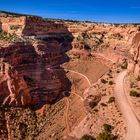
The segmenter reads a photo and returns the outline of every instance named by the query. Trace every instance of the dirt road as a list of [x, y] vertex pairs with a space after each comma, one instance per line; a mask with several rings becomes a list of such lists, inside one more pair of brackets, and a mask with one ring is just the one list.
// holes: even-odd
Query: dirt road
[[118, 103], [118, 105], [122, 113], [125, 118], [127, 125], [127, 131], [126, 140], [140, 140], [140, 124], [136, 116], [131, 107], [125, 94], [124, 85], [124, 81], [126, 74], [127, 76], [127, 71], [124, 71], [120, 73], [117, 77], [115, 81], [116, 85], [115, 86], [115, 94], [116, 100]]

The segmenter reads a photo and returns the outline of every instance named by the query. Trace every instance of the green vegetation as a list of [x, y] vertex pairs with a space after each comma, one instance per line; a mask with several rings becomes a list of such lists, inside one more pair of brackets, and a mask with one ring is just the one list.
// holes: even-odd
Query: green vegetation
[[130, 83], [130, 88], [137, 88], [138, 86], [133, 82]]
[[101, 106], [106, 107], [107, 105], [108, 104], [102, 103], [101, 102]]
[[27, 16], [34, 16], [32, 15], [22, 14], [11, 12], [4, 11], [0, 11], [0, 14], [12, 15], [14, 17]]
[[112, 34], [110, 37], [110, 38], [115, 39], [121, 40], [123, 37], [120, 33], [114, 33], [116, 34]]
[[120, 70], [115, 71], [118, 73], [120, 73]]
[[113, 130], [113, 126], [112, 126], [108, 124], [104, 124], [103, 126], [105, 131], [110, 132]]
[[12, 35], [5, 32], [0, 32], [0, 40], [7, 41], [13, 41], [18, 38], [17, 37], [16, 35]]
[[22, 28], [22, 26], [20, 25], [14, 25], [10, 26], [10, 29], [13, 30], [17, 30]]
[[112, 70], [109, 70], [108, 74], [106, 74], [110, 77], [108, 78], [113, 78], [112, 74]]
[[46, 21], [55, 21], [68, 22], [76, 22], [77, 23], [82, 21], [68, 19], [64, 19], [54, 18], [42, 18]]
[[113, 85], [115, 83], [113, 81], [109, 81], [109, 85]]
[[131, 88], [134, 88], [135, 83], [133, 82], [131, 82], [130, 85]]
[[99, 110], [98, 109], [94, 109], [94, 112], [98, 112]]
[[140, 97], [140, 95], [137, 91], [131, 90], [130, 92], [130, 96], [136, 97]]
[[101, 132], [97, 138], [97, 140], [117, 140], [115, 136], [112, 134], [108, 132], [103, 131], [102, 134]]
[[110, 97], [108, 101], [108, 103], [116, 102], [115, 101], [115, 97]]
[[97, 140], [117, 140], [117, 136], [115, 136], [112, 134], [113, 126], [112, 126], [108, 124], [104, 124], [103, 127], [104, 128], [102, 132], [97, 136]]
[[108, 81], [104, 79], [101, 79], [101, 82], [104, 84], [108, 83]]
[[94, 138], [90, 135], [87, 135], [87, 134], [83, 136], [80, 140], [97, 140]]

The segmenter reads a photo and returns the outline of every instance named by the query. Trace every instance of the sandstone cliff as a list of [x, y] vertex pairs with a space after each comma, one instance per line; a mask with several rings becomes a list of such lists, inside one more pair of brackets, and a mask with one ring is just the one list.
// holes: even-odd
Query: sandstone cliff
[[[136, 35], [139, 30], [139, 25], [118, 25], [102, 23], [71, 22], [65, 21], [46, 20], [36, 16], [22, 15], [17, 15], [5, 13], [0, 13], [0, 27], [1, 31], [12, 35], [16, 35], [18, 39], [22, 36], [23, 42], [21, 39], [20, 43], [12, 43], [6, 44], [1, 40], [0, 45], [1, 75], [1, 85], [3, 90], [0, 94], [2, 95], [1, 102], [2, 104], [19, 105], [19, 106], [31, 104], [35, 104], [41, 101], [44, 102], [51, 102], [56, 99], [61, 91], [66, 91], [66, 78], [63, 70], [58, 70], [60, 65], [69, 60], [69, 58], [74, 60], [77, 59], [92, 60], [96, 55], [96, 53], [102, 53], [105, 57], [107, 56], [115, 62], [122, 56], [132, 62], [134, 57], [134, 61], [138, 61], [139, 55], [139, 50], [138, 43], [134, 40], [140, 40], [134, 38], [140, 38]], [[134, 48], [132, 51], [132, 46]], [[66, 54], [67, 50], [69, 52]], [[15, 82], [18, 81], [18, 84]], [[46, 96], [46, 99], [43, 97]]]
[[[1, 98], [0, 102], [2, 105], [19, 106], [36, 106], [41, 105], [45, 103], [51, 103], [65, 95], [66, 94], [62, 93], [68, 91], [68, 80], [63, 69], [59, 66], [68, 60], [68, 56], [64, 53], [71, 49], [72, 34], [71, 34], [64, 25], [51, 22], [45, 22], [42, 18], [33, 16], [26, 16], [22, 15], [16, 16], [9, 15], [5, 14], [0, 14], [1, 17], [0, 20], [2, 24], [2, 31], [11, 34], [26, 36], [33, 35], [40, 39], [38, 40], [30, 41], [30, 43], [25, 40], [24, 42], [18, 42], [6, 44], [1, 40], [0, 51], [0, 58], [1, 64], [0, 62], [1, 67], [0, 71], [1, 83], [1, 93], [0, 91]], [[19, 29], [12, 28], [13, 26], [20, 27]]]

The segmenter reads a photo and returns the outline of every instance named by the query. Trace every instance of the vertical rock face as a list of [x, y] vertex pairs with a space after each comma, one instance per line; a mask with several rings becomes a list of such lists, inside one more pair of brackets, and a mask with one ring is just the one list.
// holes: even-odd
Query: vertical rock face
[[24, 16], [17, 16], [11, 15], [4, 13], [0, 13], [0, 30], [1, 30], [8, 33], [20, 35], [22, 34], [26, 20], [26, 17]]
[[140, 67], [139, 69], [140, 61], [140, 33], [136, 33], [132, 41], [132, 46], [130, 50], [131, 56], [132, 54], [132, 59], [130, 63], [129, 62], [129, 66], [131, 66], [131, 71], [133, 71], [136, 76], [140, 74]]
[[0, 12], [0, 30], [11, 34], [15, 34], [19, 36], [29, 36], [46, 35], [48, 33], [67, 33], [68, 31], [67, 27], [64, 26], [64, 24], [58, 23], [57, 24], [51, 21], [43, 19], [43, 18], [35, 16], [24, 15], [16, 14], [10, 14], [6, 12]]
[[61, 69], [59, 65], [66, 61], [67, 61], [67, 56], [66, 58], [65, 53], [70, 47], [70, 42], [67, 41], [67, 43], [57, 41], [57, 39], [50, 39], [49, 37], [49, 40], [44, 42], [38, 42], [31, 44], [17, 43], [9, 46], [5, 48], [0, 48], [1, 70], [0, 76], [1, 78], [1, 90], [0, 94], [1, 98], [0, 102], [5, 105], [18, 106], [33, 105], [45, 103], [51, 103], [57, 99], [58, 97], [65, 96], [61, 93], [69, 89], [67, 87], [68, 82], [63, 69]]
[[[48, 103], [52, 103], [57, 100], [63, 97], [68, 90], [70, 84], [65, 74], [65, 71], [59, 66], [68, 60], [66, 52], [71, 49], [72, 36], [69, 32], [65, 26], [58, 24], [58, 25], [52, 22], [47, 23], [42, 19], [38, 17], [27, 16], [13, 17], [4, 14], [0, 16], [3, 18], [0, 18], [1, 26], [2, 31], [6, 31], [6, 32], [11, 34], [15, 33], [18, 35], [33, 35], [40, 40], [35, 40], [29, 43], [25, 42], [10, 43], [8, 46], [4, 45], [4, 42], [0, 47], [0, 104], [14, 106], [27, 106], [32, 105], [30, 106], [38, 107], [43, 104]], [[16, 32], [14, 28], [11, 32], [11, 26], [18, 25], [22, 24], [20, 30]]]

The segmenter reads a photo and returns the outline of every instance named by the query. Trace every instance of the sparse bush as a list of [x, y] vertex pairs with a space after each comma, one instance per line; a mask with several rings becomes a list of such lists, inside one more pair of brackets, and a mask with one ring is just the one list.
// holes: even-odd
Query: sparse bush
[[113, 85], [115, 83], [113, 81], [109, 81], [109, 85]]
[[115, 101], [115, 97], [110, 97], [108, 101], [108, 103], [111, 103]]
[[104, 130], [97, 136], [97, 140], [117, 140], [117, 137], [112, 134], [113, 126], [112, 126], [108, 124], [104, 124], [103, 126]]
[[102, 103], [101, 102], [101, 106], [106, 107], [107, 105], [108, 104]]
[[120, 70], [117, 70], [117, 73], [120, 73]]
[[135, 79], [138, 81], [140, 81], [140, 76], [139, 76]]
[[106, 132], [111, 132], [113, 128], [114, 127], [108, 124], [104, 124], [103, 127]]
[[135, 87], [135, 83], [133, 82], [131, 82], [130, 85], [131, 88], [134, 88]]
[[83, 136], [80, 140], [97, 140], [94, 138], [90, 135], [87, 135], [87, 134]]
[[94, 109], [94, 112], [98, 112], [99, 110], [98, 109]]
[[15, 41], [13, 40], [17, 39], [16, 35], [12, 35], [5, 32], [0, 32], [0, 40], [7, 41]]
[[140, 97], [140, 95], [137, 91], [131, 90], [130, 92], [130, 96], [136, 97]]
[[124, 61], [124, 62], [121, 67], [123, 69], [127, 69], [128, 65], [127, 61]]
[[101, 82], [105, 84], [109, 82], [108, 81], [104, 79], [101, 79]]
[[10, 29], [13, 30], [17, 30], [22, 28], [22, 26], [20, 25], [14, 25], [10, 26]]
[[112, 134], [104, 131], [102, 132], [98, 135], [97, 140], [117, 140], [117, 138]]

